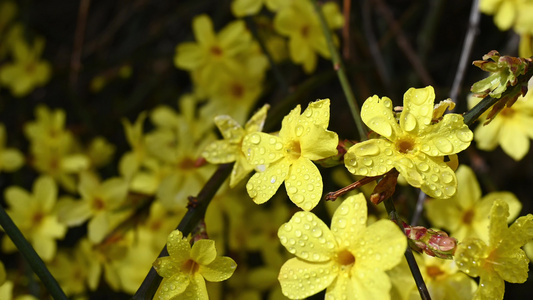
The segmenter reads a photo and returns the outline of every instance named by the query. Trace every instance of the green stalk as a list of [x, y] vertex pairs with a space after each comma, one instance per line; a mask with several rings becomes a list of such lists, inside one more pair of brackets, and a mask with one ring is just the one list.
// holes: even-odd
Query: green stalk
[[333, 67], [337, 74], [350, 109], [350, 111], [355, 122], [360, 136], [361, 141], [366, 140], [367, 138], [367, 129], [360, 116], [360, 110], [346, 75], [344, 64], [334, 44], [333, 37], [323, 13], [316, 0], [311, 0], [312, 3], [318, 16], [331, 56]]
[[42, 260], [30, 244], [24, 237], [22, 233], [9, 216], [0, 204], [0, 224], [4, 230], [24, 257], [32, 269], [47, 289], [52, 297], [56, 300], [68, 299], [56, 280], [51, 274]]

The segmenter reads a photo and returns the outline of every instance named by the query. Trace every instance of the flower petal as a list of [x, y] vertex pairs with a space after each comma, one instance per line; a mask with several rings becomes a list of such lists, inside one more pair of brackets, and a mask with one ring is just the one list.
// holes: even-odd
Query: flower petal
[[207, 265], [200, 265], [198, 272], [207, 280], [213, 282], [219, 282], [227, 279], [231, 277], [236, 269], [237, 265], [234, 260], [229, 257], [216, 257], [214, 261]]
[[357, 280], [353, 278], [345, 271], [340, 273], [334, 282], [328, 287], [326, 291], [326, 295], [325, 299], [335, 299], [352, 300], [365, 299], [360, 297], [361, 296], [354, 291], [357, 285]]
[[311, 102], [306, 109], [301, 115], [298, 120], [299, 125], [301, 125], [305, 127], [309, 127], [313, 125], [317, 125], [324, 129], [327, 129], [329, 123], [330, 113], [330, 99], [324, 99], [312, 102]]
[[361, 110], [361, 117], [363, 121], [370, 129], [392, 141], [393, 141], [401, 134], [401, 130], [392, 111], [392, 101], [386, 97], [380, 98], [376, 95], [368, 98], [364, 103]]
[[505, 130], [500, 131], [499, 139], [500, 145], [506, 154], [507, 154], [516, 161], [520, 160], [529, 152], [530, 142], [528, 135], [523, 131], [521, 124], [507, 121], [505, 125], [506, 125]]
[[167, 249], [170, 256], [175, 260], [179, 262], [183, 261], [183, 262], [190, 258], [191, 247], [187, 239], [183, 237], [183, 234], [178, 230], [173, 230], [169, 235], [167, 239]]
[[245, 136], [242, 143], [242, 151], [246, 156], [247, 159], [250, 164], [256, 166], [263, 165], [267, 165], [276, 161], [277, 161], [284, 156], [282, 149], [283, 149], [282, 141], [279, 137], [265, 133], [259, 132], [255, 132]]
[[[337, 154], [338, 137], [336, 133], [325, 129], [316, 125], [311, 125], [306, 133], [301, 136], [300, 142], [301, 152], [303, 156], [311, 160], [318, 160], [326, 158], [333, 156]], [[298, 126], [296, 129], [298, 133]]]
[[474, 296], [473, 300], [492, 299], [503, 299], [504, 295], [505, 287], [504, 280], [499, 277], [495, 272], [486, 272], [485, 276], [480, 276], [480, 281], [479, 286]]
[[510, 251], [506, 251], [503, 253], [498, 253], [497, 258], [497, 262], [492, 265], [494, 269], [502, 279], [511, 283], [523, 283], [527, 280], [528, 276], [528, 270], [529, 260], [523, 250], [519, 248], [515, 248]]
[[291, 258], [281, 268], [278, 279], [281, 285], [282, 291], [285, 296], [291, 299], [302, 299], [317, 293], [329, 286], [337, 276], [338, 272], [338, 267], [334, 261], [329, 261], [322, 263], [311, 263], [295, 258]]
[[367, 227], [365, 233], [360, 237], [359, 244], [354, 251], [356, 255], [356, 264], [357, 268], [373, 270], [389, 270], [399, 264], [407, 247], [407, 240], [404, 234], [395, 223], [389, 220], [380, 220]]
[[342, 242], [341, 247], [349, 247], [357, 245], [362, 234], [365, 230], [367, 222], [367, 206], [365, 197], [361, 192], [359, 194], [351, 196], [344, 200], [340, 206], [337, 209], [333, 215], [331, 223], [331, 230], [335, 236], [338, 242]]
[[337, 244], [334, 236], [328, 227], [317, 217], [313, 213], [307, 212], [296, 212], [290, 220], [279, 228], [278, 232], [278, 236], [282, 245], [291, 253], [302, 259], [312, 262], [328, 262], [335, 254], [335, 250]]
[[227, 115], [219, 115], [214, 118], [214, 122], [225, 140], [236, 143], [240, 141], [244, 136], [245, 132], [241, 125], [231, 117]]
[[163, 279], [153, 299], [175, 299], [179, 294], [183, 293], [190, 284], [189, 276], [179, 273], [174, 276], [170, 278], [163, 278]]
[[34, 182], [33, 188], [34, 196], [39, 203], [42, 208], [43, 212], [50, 212], [56, 202], [57, 196], [57, 186], [55, 182], [51, 177], [47, 176], [41, 176]]
[[268, 110], [270, 106], [266, 104], [260, 109], [249, 119], [245, 125], [245, 131], [249, 133], [253, 132], [262, 131], [267, 114]]
[[250, 179], [246, 185], [246, 188], [249, 195], [257, 204], [261, 204], [269, 200], [276, 192], [280, 186], [287, 177], [288, 176], [290, 163], [287, 159], [282, 159], [272, 164], [263, 172], [256, 172]]
[[507, 220], [509, 216], [509, 206], [505, 201], [501, 200], [496, 200], [493, 204], [490, 212], [489, 239], [489, 243], [493, 248], [497, 248], [507, 235], [508, 233], [508, 229]]
[[208, 45], [215, 42], [216, 37], [213, 29], [213, 25], [211, 20], [209, 16], [202, 14], [203, 15], [196, 16], [193, 20], [193, 30], [195, 38], [199, 44]]
[[175, 275], [179, 275], [181, 271], [179, 266], [171, 256], [165, 256], [157, 258], [153, 263], [153, 267], [161, 277], [166, 278], [170, 278]]
[[215, 164], [222, 164], [231, 162], [236, 160], [237, 155], [239, 155], [241, 150], [238, 144], [233, 144], [226, 140], [217, 140], [208, 145], [203, 151], [201, 155], [210, 163]]
[[463, 116], [456, 114], [448, 114], [438, 123], [427, 127], [425, 131], [421, 133], [418, 141], [421, 145], [421, 150], [425, 153], [431, 156], [442, 156], [457, 153], [467, 148], [470, 144], [474, 136], [472, 132], [464, 122]]
[[425, 88], [416, 89], [411, 87], [404, 95], [404, 105], [403, 110], [400, 116], [400, 127], [407, 132], [414, 132], [412, 133], [422, 132], [431, 124], [435, 95], [434, 90], [432, 86], [428, 86]]
[[458, 244], [454, 257], [454, 260], [460, 270], [468, 275], [472, 277], [478, 277], [483, 272], [482, 265], [486, 257], [487, 245], [481, 239], [473, 238], [468, 238], [468, 239]]
[[345, 155], [344, 160], [346, 168], [352, 173], [356, 175], [371, 176], [376, 176], [384, 174], [392, 169], [394, 165], [393, 164], [396, 158], [394, 156], [393, 146], [390, 141], [383, 139], [371, 139], [354, 145], [349, 149]]
[[307, 211], [312, 210], [317, 205], [321, 198], [323, 190], [323, 184], [321, 175], [317, 167], [308, 159], [304, 157], [301, 157], [290, 166], [288, 176], [285, 182], [287, 193], [292, 202], [296, 204], [299, 207]]
[[191, 248], [190, 257], [196, 262], [200, 265], [207, 265], [211, 263], [215, 260], [216, 256], [216, 252], [215, 243], [213, 240], [202, 239], [195, 242]]
[[368, 269], [362, 269], [358, 268], [352, 270], [352, 282], [354, 286], [353, 290], [358, 299], [368, 300], [379, 299], [389, 299], [390, 295], [389, 295], [391, 287], [392, 286], [388, 275], [383, 271]]
[[180, 294], [174, 299], [179, 300], [204, 300], [209, 299], [205, 282], [204, 278], [200, 274], [196, 273], [191, 279], [190, 277], [190, 282], [184, 292]]

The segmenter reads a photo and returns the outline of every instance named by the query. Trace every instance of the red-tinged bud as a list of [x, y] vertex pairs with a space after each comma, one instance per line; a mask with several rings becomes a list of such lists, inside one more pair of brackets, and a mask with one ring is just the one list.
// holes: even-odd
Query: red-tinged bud
[[420, 226], [411, 226], [403, 222], [404, 231], [408, 238], [409, 244], [415, 251], [427, 253], [425, 254], [445, 259], [452, 259], [457, 245], [457, 239], [450, 237], [443, 231], [438, 231]]

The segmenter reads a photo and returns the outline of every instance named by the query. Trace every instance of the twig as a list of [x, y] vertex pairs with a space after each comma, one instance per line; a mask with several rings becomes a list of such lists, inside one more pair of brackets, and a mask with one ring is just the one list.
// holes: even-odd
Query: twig
[[428, 73], [419, 57], [416, 54], [401, 28], [398, 23], [394, 18], [392, 13], [382, 0], [373, 0], [377, 7], [378, 12], [382, 15], [391, 27], [393, 33], [396, 37], [397, 44], [405, 55], [408, 60], [411, 64], [423, 83], [426, 85], [434, 85], [434, 81], [429, 73]]
[[[231, 172], [233, 164], [224, 164], [219, 166], [216, 172], [215, 172], [204, 186], [194, 201], [195, 205], [190, 205], [187, 212], [180, 222], [177, 228], [179, 230], [183, 233], [183, 236], [187, 236], [204, 216], [207, 208], [210, 202], [222, 184], [224, 182]], [[152, 299], [162, 279], [152, 267], [141, 285], [135, 294], [131, 299], [138, 300]], [[160, 253], [159, 257], [168, 256], [166, 245]]]
[[[421, 274], [420, 270], [417, 264], [411, 249], [407, 246], [405, 253], [405, 257], [408, 263], [410, 269], [419, 291], [420, 295], [423, 300], [430, 300], [431, 298], [429, 292]], [[397, 224], [402, 232], [404, 232], [401, 221], [394, 206], [392, 198], [387, 198], [384, 202], [385, 207], [389, 215], [389, 218]]]
[[383, 176], [382, 174], [381, 176], [369, 177], [365, 177], [353, 183], [334, 192], [329, 192], [331, 193], [326, 194], [325, 199], [327, 201], [333, 201], [337, 199], [339, 197], [351, 191], [369, 183]]
[[368, 46], [376, 67], [377, 68], [377, 72], [381, 79], [384, 85], [390, 90], [390, 85], [391, 81], [390, 76], [385, 65], [383, 57], [381, 54], [379, 46], [376, 38], [374, 33], [372, 29], [371, 14], [370, 3], [371, 0], [365, 0], [363, 3], [363, 29], [368, 42]]
[[418, 223], [419, 220], [423, 210], [423, 205], [426, 198], [426, 194], [421, 190], [420, 189], [415, 209], [415, 211], [412, 217], [411, 222], [410, 224], [414, 226]]
[[288, 85], [278, 66], [274, 61], [271, 55], [263, 41], [260, 37], [255, 23], [251, 17], [247, 15], [244, 19], [247, 25], [255, 39], [258, 43], [263, 53], [267, 58], [269, 62], [272, 71], [281, 89], [283, 94], [287, 94], [288, 90]]
[[333, 37], [323, 13], [316, 0], [312, 0], [312, 3], [318, 16], [332, 59], [333, 67], [337, 74], [344, 93], [357, 128], [361, 140], [367, 140], [367, 129], [360, 116], [360, 110], [347, 78], [344, 65], [334, 44]]
[[70, 63], [71, 70], [70, 73], [70, 83], [73, 88], [77, 83], [78, 78], [78, 74], [81, 69], [81, 57], [83, 46], [84, 39], [88, 13], [90, 5], [90, 0], [81, 0], [79, 8], [77, 23], [75, 32], [73, 50]]
[[349, 60], [350, 58], [350, 44], [351, 46], [350, 39], [350, 18], [351, 4], [351, 0], [344, 0], [343, 3], [343, 10], [344, 24], [342, 29], [343, 41], [344, 41], [343, 48], [343, 56], [345, 60]]
[[57, 300], [67, 299], [65, 294], [55, 279], [51, 274], [42, 260], [33, 248], [29, 242], [28, 242], [1, 205], [0, 206], [0, 224], [6, 233], [24, 257], [32, 269], [39, 278], [54, 299]]
[[450, 93], [450, 97], [453, 102], [457, 103], [457, 99], [459, 94], [459, 90], [463, 81], [466, 71], [466, 66], [468, 65], [469, 59], [473, 46], [474, 41], [476, 36], [478, 32], [478, 28], [480, 19], [480, 13], [478, 8], [479, 4], [479, 0], [474, 0], [472, 3], [467, 34], [466, 34], [462, 51], [456, 74], [454, 79]]

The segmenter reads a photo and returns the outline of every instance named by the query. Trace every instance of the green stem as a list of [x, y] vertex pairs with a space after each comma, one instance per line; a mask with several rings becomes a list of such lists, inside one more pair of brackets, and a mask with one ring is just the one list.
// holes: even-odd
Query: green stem
[[[414, 256], [410, 248], [408, 246], [404, 254], [416, 284], [420, 295], [423, 300], [430, 300], [431, 298], [428, 290]], [[399, 216], [394, 206], [393, 200], [390, 197], [384, 201], [385, 207], [389, 215], [389, 218], [397, 224], [402, 232], [405, 232], [403, 227]]]
[[[183, 236], [188, 236], [189, 234], [203, 217], [210, 202], [222, 184], [230, 174], [232, 169], [233, 163], [231, 164], [224, 164], [219, 166], [216, 172], [215, 172], [204, 186], [198, 195], [189, 207], [187, 212], [178, 225], [177, 230], [180, 230], [183, 234]], [[140, 300], [152, 299], [160, 284], [162, 279], [152, 267], [141, 285], [135, 294], [131, 299]], [[168, 252], [166, 246], [165, 246], [158, 257], [168, 256]]]
[[33, 248], [29, 242], [28, 242], [1, 205], [0, 206], [0, 224], [6, 233], [16, 246], [37, 276], [38, 276], [49, 292], [52, 297], [56, 300], [63, 299], [67, 299], [65, 294], [54, 277], [51, 274], [42, 260]]
[[497, 98], [487, 97], [482, 100], [475, 106], [464, 114], [464, 123], [469, 126], [475, 122], [479, 117], [480, 116], [493, 105], [501, 99]]
[[333, 67], [337, 74], [350, 109], [350, 111], [355, 122], [360, 136], [361, 141], [366, 140], [367, 138], [367, 129], [360, 116], [360, 111], [356, 100], [347, 78], [344, 65], [339, 53], [336, 48], [334, 43], [332, 34], [322, 11], [316, 0], [312, 0], [314, 7], [319, 19], [332, 59]]

